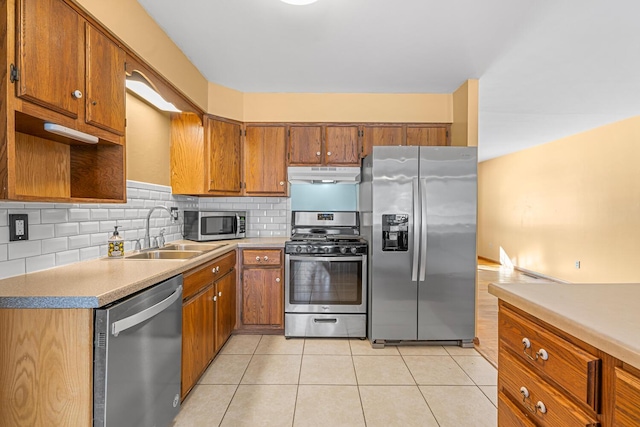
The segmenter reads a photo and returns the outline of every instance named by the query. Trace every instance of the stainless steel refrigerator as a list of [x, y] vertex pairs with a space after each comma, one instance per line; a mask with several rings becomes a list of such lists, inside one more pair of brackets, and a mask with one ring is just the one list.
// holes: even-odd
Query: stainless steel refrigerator
[[361, 232], [369, 242], [369, 263], [368, 338], [375, 347], [391, 341], [455, 341], [462, 346], [471, 346], [475, 335], [476, 233], [477, 203], [477, 149], [473, 147], [388, 147], [380, 146], [364, 159], [360, 192]]

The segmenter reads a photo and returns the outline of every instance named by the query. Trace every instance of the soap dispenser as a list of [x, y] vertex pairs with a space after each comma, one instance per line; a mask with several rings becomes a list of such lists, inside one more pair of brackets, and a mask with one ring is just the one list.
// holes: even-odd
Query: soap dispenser
[[109, 237], [108, 242], [108, 257], [113, 258], [122, 258], [124, 255], [124, 240], [119, 236], [118, 229], [119, 226], [114, 226], [114, 230], [113, 234]]

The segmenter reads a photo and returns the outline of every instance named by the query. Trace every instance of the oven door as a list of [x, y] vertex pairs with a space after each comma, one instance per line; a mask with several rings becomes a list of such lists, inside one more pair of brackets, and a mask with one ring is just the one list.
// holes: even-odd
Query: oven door
[[355, 256], [342, 256], [286, 255], [285, 276], [285, 312], [290, 313], [366, 313], [367, 265], [367, 255]]

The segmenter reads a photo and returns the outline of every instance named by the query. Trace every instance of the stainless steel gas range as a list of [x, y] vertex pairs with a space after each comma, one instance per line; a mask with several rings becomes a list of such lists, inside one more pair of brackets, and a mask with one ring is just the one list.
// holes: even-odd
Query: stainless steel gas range
[[366, 337], [367, 299], [367, 242], [360, 237], [358, 212], [328, 212], [294, 211], [292, 215], [292, 237], [285, 245], [285, 337]]

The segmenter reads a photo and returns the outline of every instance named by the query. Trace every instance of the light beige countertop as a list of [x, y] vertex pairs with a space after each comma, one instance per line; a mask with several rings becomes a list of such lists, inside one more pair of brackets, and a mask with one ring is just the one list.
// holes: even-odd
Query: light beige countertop
[[[182, 260], [143, 260], [102, 258], [68, 265], [37, 272], [16, 276], [0, 280], [0, 308], [95, 308], [100, 307], [144, 289], [171, 277], [198, 266], [235, 249], [253, 247], [282, 248], [287, 238], [252, 238], [246, 239], [209, 242], [214, 245], [225, 244], [225, 246], [190, 259]], [[190, 241], [175, 241], [170, 243], [195, 243]]]
[[489, 293], [510, 304], [530, 314], [635, 367], [640, 369], [640, 310], [638, 306], [640, 299], [640, 284], [610, 284], [516, 283], [499, 284], [491, 283], [489, 287]]

